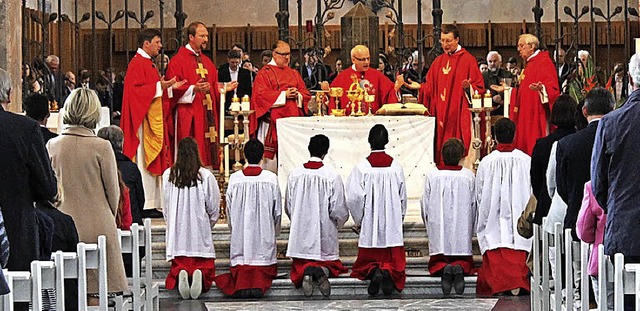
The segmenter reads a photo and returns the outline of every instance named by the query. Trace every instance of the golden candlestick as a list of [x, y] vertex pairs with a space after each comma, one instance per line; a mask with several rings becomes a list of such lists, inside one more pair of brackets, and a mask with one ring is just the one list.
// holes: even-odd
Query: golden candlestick
[[323, 109], [326, 105], [328, 108], [328, 98], [329, 92], [327, 91], [316, 91], [315, 94], [315, 103], [316, 101], [318, 111], [316, 112], [315, 116], [324, 116]]
[[329, 96], [334, 98], [335, 100], [336, 108], [331, 110], [331, 113], [335, 116], [344, 116], [345, 114], [345, 109], [341, 109], [340, 106], [340, 99], [343, 95], [344, 94], [344, 90], [342, 88], [338, 87], [331, 87], [329, 91]]

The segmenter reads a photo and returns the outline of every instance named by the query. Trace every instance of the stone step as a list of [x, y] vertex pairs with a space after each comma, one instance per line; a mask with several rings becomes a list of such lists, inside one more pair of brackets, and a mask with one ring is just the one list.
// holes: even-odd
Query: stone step
[[[439, 277], [434, 277], [412, 273], [408, 269], [405, 288], [400, 295], [394, 294], [391, 298], [399, 298], [406, 296], [418, 295], [422, 297], [427, 296], [442, 296], [442, 292]], [[349, 297], [362, 296], [367, 297], [367, 288], [370, 281], [362, 281], [348, 276], [348, 274], [344, 274], [336, 278], [329, 278], [332, 290], [332, 297]], [[266, 292], [265, 297], [270, 297], [286, 299], [310, 299], [322, 297], [316, 289], [313, 298], [305, 298], [301, 289], [296, 289], [286, 275], [282, 275], [273, 281], [272, 286], [269, 291]], [[223, 300], [233, 301], [214, 286], [209, 292], [203, 293], [200, 297], [201, 300]], [[464, 295], [460, 296], [454, 294], [450, 297], [475, 296], [477, 277], [473, 276], [469, 276], [464, 278], [466, 285]], [[180, 295], [176, 289], [168, 290], [164, 287], [164, 279], [160, 283], [160, 299], [180, 299]]]

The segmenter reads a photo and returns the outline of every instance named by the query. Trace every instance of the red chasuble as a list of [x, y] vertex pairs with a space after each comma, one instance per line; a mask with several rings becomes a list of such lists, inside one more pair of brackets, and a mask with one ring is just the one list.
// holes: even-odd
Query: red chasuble
[[[346, 113], [351, 114], [351, 109], [347, 95], [349, 88], [353, 82], [352, 76], [356, 77], [364, 89], [366, 89], [369, 95], [375, 95], [375, 100], [372, 104], [372, 113], [374, 113], [383, 105], [389, 103], [395, 103], [400, 102], [394, 88], [394, 83], [389, 80], [384, 74], [377, 70], [372, 69], [362, 72], [355, 71], [353, 67], [349, 67], [338, 74], [331, 84], [331, 87], [341, 87], [344, 91], [343, 95], [340, 99], [340, 108], [347, 109]], [[361, 108], [364, 113], [368, 112], [367, 105], [364, 101]], [[336, 109], [333, 98], [330, 103], [330, 109]], [[358, 107], [356, 103], [355, 108], [357, 112]]]
[[435, 142], [434, 152], [436, 165], [442, 165], [441, 150], [445, 141], [453, 137], [461, 139], [465, 148], [465, 157], [471, 142], [471, 114], [468, 109], [469, 104], [462, 87], [462, 80], [469, 79], [473, 89], [484, 94], [484, 81], [475, 58], [463, 48], [450, 55], [446, 53], [437, 57], [432, 64], [427, 74], [426, 81], [421, 87], [418, 101], [428, 108], [430, 115], [436, 117]]
[[[145, 155], [150, 161], [147, 166], [147, 170], [154, 175], [160, 175], [172, 164], [171, 155], [168, 149], [169, 142], [167, 133], [168, 129], [167, 117], [169, 111], [168, 102], [165, 106], [161, 98], [154, 100], [159, 75], [152, 61], [136, 53], [129, 64], [124, 82], [124, 89], [122, 107], [122, 115], [120, 125], [123, 131], [124, 137], [123, 153], [131, 159], [135, 158], [140, 141], [138, 137], [138, 130], [145, 122], [145, 127], [143, 131], [145, 135], [144, 140], [150, 139], [145, 145]], [[136, 161], [145, 161], [145, 159], [136, 159]]]
[[[548, 121], [551, 109], [556, 99], [560, 94], [557, 76], [557, 71], [549, 55], [549, 51], [540, 51], [537, 55], [529, 59], [526, 66], [521, 75], [520, 86], [515, 93], [515, 99], [514, 104], [510, 110], [510, 117], [516, 124], [516, 131], [514, 141], [516, 148], [530, 155], [537, 139], [546, 136], [548, 132]], [[543, 104], [540, 99], [539, 92], [529, 88], [529, 84], [540, 82], [544, 83], [549, 100], [548, 104]]]
[[[175, 149], [179, 141], [186, 137], [192, 137], [197, 141], [202, 162], [204, 166], [217, 165], [218, 159], [217, 154], [212, 154], [211, 150], [217, 150], [219, 138], [216, 136], [212, 143], [211, 138], [204, 136], [210, 132], [207, 118], [207, 107], [203, 102], [207, 96], [200, 92], [195, 92], [195, 97], [192, 103], [178, 103], [178, 101], [184, 94], [190, 86], [194, 85], [201, 80], [201, 76], [195, 71], [199, 68], [195, 53], [182, 46], [177, 53], [171, 60], [168, 66], [166, 74], [166, 79], [171, 79], [175, 76], [177, 81], [188, 80], [183, 86], [175, 90], [170, 106], [173, 115], [175, 112], [176, 124], [175, 130], [170, 148]], [[216, 67], [208, 57], [200, 52], [201, 61], [207, 72], [205, 80], [211, 84], [210, 95], [212, 102], [212, 116], [216, 132], [220, 133], [219, 115], [220, 99], [219, 91], [217, 85], [218, 77]], [[175, 154], [175, 150], [172, 150], [172, 154]]]
[[[267, 63], [258, 73], [254, 81], [251, 102], [251, 108], [256, 111], [250, 117], [250, 131], [252, 136], [255, 135], [258, 127], [258, 122], [267, 121], [269, 124], [269, 130], [265, 139], [264, 146], [264, 157], [272, 160], [277, 153], [277, 134], [276, 121], [281, 118], [299, 116], [303, 116], [308, 109], [308, 103], [311, 97], [299, 73], [289, 67], [278, 67]], [[290, 87], [296, 87], [302, 96], [302, 109], [297, 107], [297, 101], [292, 99], [287, 99], [285, 105], [280, 107], [272, 107], [282, 92], [286, 91]]]

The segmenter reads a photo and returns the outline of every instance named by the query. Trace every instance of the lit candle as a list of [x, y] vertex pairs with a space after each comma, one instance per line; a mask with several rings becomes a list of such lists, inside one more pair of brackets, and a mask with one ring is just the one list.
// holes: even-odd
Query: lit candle
[[484, 101], [483, 103], [485, 108], [491, 108], [492, 106], [492, 98], [490, 90], [487, 90], [485, 94], [484, 95]]
[[640, 38], [636, 38], [634, 39], [635, 41], [635, 54], [639, 54], [640, 52]]
[[219, 113], [220, 117], [219, 130], [218, 137], [219, 135], [219, 142], [221, 143], [223, 142], [224, 132], [225, 109], [226, 93], [226, 83], [224, 83], [220, 86], [219, 84], [220, 90], [220, 109]]
[[244, 95], [242, 99], [241, 108], [242, 111], [249, 111], [250, 109], [250, 99], [248, 95]]
[[509, 117], [509, 113], [510, 105], [511, 94], [512, 88], [510, 87], [505, 87], [504, 92], [504, 117], [507, 118]]
[[474, 90], [474, 94], [472, 98], [472, 108], [474, 109], [478, 109], [482, 108], [482, 96], [479, 94], [478, 94], [477, 90]]
[[239, 99], [235, 94], [233, 98], [232, 97], [232, 102], [230, 106], [231, 111], [238, 112], [236, 111], [240, 111], [240, 104]]
[[228, 179], [230, 174], [229, 167], [230, 167], [229, 162], [230, 161], [229, 156], [229, 149], [228, 140], [225, 136], [224, 141], [226, 143], [227, 143], [224, 147], [224, 164], [225, 178]]

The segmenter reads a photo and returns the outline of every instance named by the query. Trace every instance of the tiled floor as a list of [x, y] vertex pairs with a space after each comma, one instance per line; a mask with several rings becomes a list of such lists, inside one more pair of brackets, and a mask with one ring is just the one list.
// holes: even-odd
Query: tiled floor
[[519, 297], [483, 298], [462, 298], [454, 299], [450, 298], [416, 299], [360, 299], [356, 300], [350, 299], [333, 299], [329, 300], [319, 299], [285, 301], [281, 300], [273, 301], [266, 300], [252, 301], [239, 301], [227, 300], [219, 302], [205, 301], [181, 301], [161, 300], [160, 310], [167, 311], [181, 311], [192, 310], [196, 311], [254, 310], [355, 310], [457, 310], [472, 311], [479, 310], [514, 311], [526, 311], [530, 310], [528, 295]]

